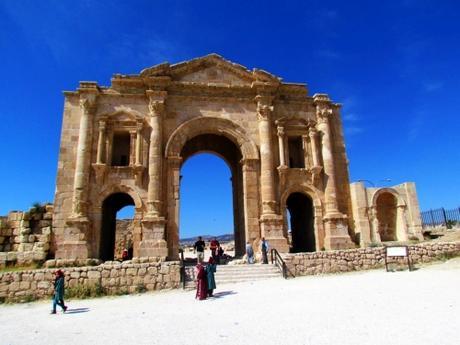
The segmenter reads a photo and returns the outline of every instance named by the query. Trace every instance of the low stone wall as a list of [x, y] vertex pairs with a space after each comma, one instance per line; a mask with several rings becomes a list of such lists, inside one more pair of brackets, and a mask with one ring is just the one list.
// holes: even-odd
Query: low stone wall
[[[135, 264], [131, 261], [119, 262], [106, 262], [98, 266], [72, 267], [62, 268], [65, 274], [65, 287], [69, 289], [80, 287], [97, 287], [102, 289], [104, 294], [119, 294], [178, 288], [180, 280], [180, 264], [176, 261], [171, 262], [157, 261], [152, 258], [139, 258]], [[51, 298], [54, 288], [54, 273], [57, 269], [40, 269], [24, 271], [0, 273], [0, 300], [16, 302], [25, 301], [47, 297]]]
[[[344, 272], [381, 268], [385, 266], [385, 247], [377, 247], [375, 248], [366, 248], [309, 253], [289, 254], [285, 255], [284, 259], [291, 274], [298, 276], [321, 274]], [[453, 256], [460, 255], [460, 242], [453, 242], [437, 243], [433, 242], [408, 246], [411, 260], [413, 264], [430, 262]], [[407, 262], [405, 258], [392, 258], [387, 261], [392, 262], [403, 263]]]

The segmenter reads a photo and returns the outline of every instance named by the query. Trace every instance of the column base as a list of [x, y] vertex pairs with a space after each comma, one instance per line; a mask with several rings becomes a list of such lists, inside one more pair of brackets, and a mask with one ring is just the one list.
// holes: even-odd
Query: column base
[[261, 237], [263, 237], [269, 242], [270, 248], [275, 248], [281, 253], [289, 253], [289, 247], [288, 242], [283, 233], [283, 217], [279, 215], [273, 214], [267, 214], [262, 216], [259, 220], [261, 232]]
[[335, 212], [333, 213], [329, 213], [323, 218], [325, 227], [325, 231], [324, 246], [326, 250], [334, 250], [355, 248], [356, 246], [352, 241], [348, 233], [347, 217], [339, 212]]
[[66, 241], [57, 245], [57, 249], [55, 253], [55, 258], [58, 259], [88, 259], [89, 255], [88, 246], [86, 241]]
[[90, 249], [86, 238], [90, 228], [90, 221], [86, 216], [78, 215], [71, 215], [66, 221], [66, 225], [62, 241], [56, 244], [55, 259], [86, 259], [90, 257]]
[[134, 253], [135, 256], [142, 257], [161, 257], [166, 258], [168, 254], [167, 242], [165, 240], [165, 226], [166, 222], [165, 218], [161, 217], [145, 217], [142, 221], [142, 239], [139, 244], [138, 253]]

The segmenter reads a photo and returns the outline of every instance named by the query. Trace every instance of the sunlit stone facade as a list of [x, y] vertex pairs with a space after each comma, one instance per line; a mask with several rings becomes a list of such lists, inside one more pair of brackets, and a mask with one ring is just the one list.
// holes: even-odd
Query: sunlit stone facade
[[[325, 94], [308, 95], [306, 84], [287, 83], [265, 71], [255, 69], [251, 71], [240, 65], [232, 63], [215, 54], [172, 65], [165, 63], [146, 69], [135, 75], [113, 75], [110, 87], [103, 87], [94, 82], [81, 82], [77, 90], [65, 92], [65, 100], [53, 220], [55, 256], [59, 258], [97, 258], [112, 260], [114, 253], [116, 211], [125, 206], [134, 204], [133, 245], [134, 256], [149, 256], [177, 258], [179, 246], [180, 169], [185, 160], [199, 152], [214, 152], [228, 163], [232, 171], [235, 247], [238, 254], [243, 254], [245, 242], [251, 242], [257, 249], [263, 236], [280, 252], [343, 249], [383, 240], [378, 229], [384, 222], [387, 230], [393, 225], [392, 211], [377, 214], [379, 200], [367, 200], [371, 195], [362, 187], [353, 187], [353, 197], [350, 189], [348, 165], [340, 116], [340, 107]], [[405, 239], [412, 235], [420, 237], [420, 220], [415, 188], [391, 189], [397, 200], [381, 200], [388, 207], [395, 207], [397, 239]]]

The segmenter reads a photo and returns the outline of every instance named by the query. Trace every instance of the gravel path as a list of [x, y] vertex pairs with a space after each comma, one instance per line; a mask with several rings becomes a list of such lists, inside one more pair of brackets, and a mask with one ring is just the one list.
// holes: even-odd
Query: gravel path
[[0, 345], [37, 344], [102, 344], [106, 345], [119, 344], [213, 344], [274, 344], [278, 345], [291, 344], [369, 344], [416, 345], [431, 344], [459, 344], [460, 314], [460, 258], [446, 263], [428, 266], [413, 272], [406, 271], [387, 273], [382, 270], [347, 274], [297, 278], [286, 281], [278, 278], [264, 281], [219, 286], [216, 292], [218, 297], [204, 301], [194, 301], [194, 292], [180, 290], [131, 296], [68, 301], [69, 312], [65, 314], [49, 315], [51, 303], [41, 302], [27, 304], [0, 306]]

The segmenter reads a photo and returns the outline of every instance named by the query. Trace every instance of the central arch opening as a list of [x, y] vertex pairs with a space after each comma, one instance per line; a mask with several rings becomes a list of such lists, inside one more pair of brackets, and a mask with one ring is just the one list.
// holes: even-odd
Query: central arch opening
[[397, 201], [394, 195], [390, 193], [386, 192], [379, 195], [376, 201], [377, 209], [377, 217], [379, 225], [378, 231], [380, 235], [381, 241], [397, 241], [396, 228], [397, 220], [396, 222], [397, 208]]
[[288, 221], [290, 222], [291, 238], [291, 252], [295, 253], [302, 252], [312, 252], [316, 251], [315, 235], [314, 228], [313, 202], [311, 198], [302, 193], [291, 193], [286, 202], [286, 208], [288, 212]]
[[[104, 261], [113, 260], [115, 256], [116, 246], [117, 231], [117, 213], [127, 206], [134, 206], [135, 204], [131, 196], [125, 193], [114, 193], [109, 196], [103, 201], [102, 208], [102, 220], [99, 247], [99, 258]], [[129, 212], [125, 213], [129, 215]], [[125, 242], [123, 245], [126, 246]]]
[[[231, 140], [224, 136], [213, 134], [201, 134], [187, 141], [180, 152], [182, 157], [180, 199], [188, 201], [187, 205], [181, 201], [180, 214], [180, 225], [179, 232], [180, 238], [189, 237], [191, 233], [195, 236], [226, 234], [233, 233], [235, 245], [235, 255], [240, 256], [244, 254], [245, 241], [242, 171], [240, 163], [242, 156], [240, 150]], [[199, 202], [191, 204], [188, 198], [184, 193], [190, 192], [190, 188], [184, 188], [184, 184], [188, 177], [186, 176], [188, 162], [196, 159], [200, 161], [206, 161], [207, 165], [197, 169], [196, 173], [200, 174], [199, 169], [207, 169], [203, 175], [213, 174], [213, 170], [220, 175], [218, 185], [211, 188], [219, 188], [220, 196], [214, 197], [211, 203], [206, 203], [207, 212], [194, 212], [193, 208], [200, 207]], [[199, 192], [201, 188], [204, 194], [198, 196], [202, 198], [211, 182], [211, 178], [209, 181], [200, 181], [201, 186], [195, 185], [193, 189]], [[233, 222], [227, 220], [229, 210], [233, 215]], [[223, 228], [218, 228], [219, 224], [228, 224]], [[222, 162], [226, 163], [227, 169], [222, 167]], [[194, 213], [201, 219], [193, 219]], [[212, 195], [217, 194], [214, 189]], [[182, 219], [185, 214], [187, 219]], [[226, 217], [226, 220], [219, 217]]]

